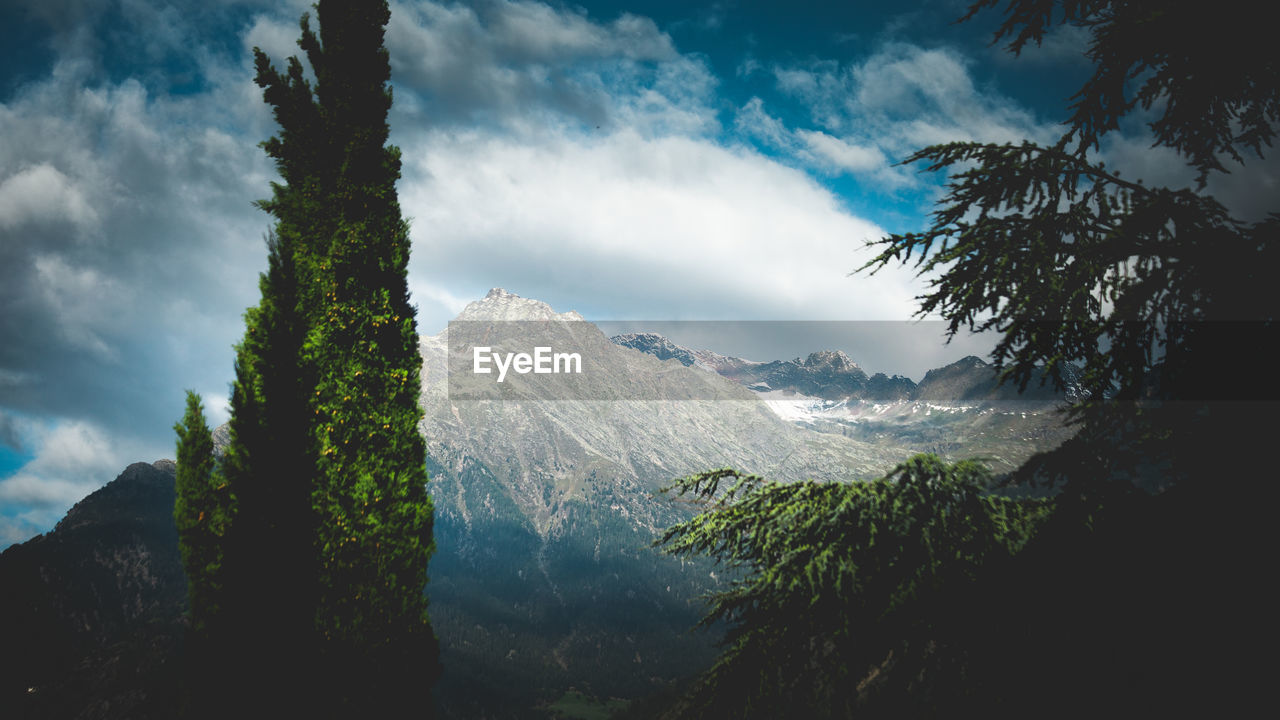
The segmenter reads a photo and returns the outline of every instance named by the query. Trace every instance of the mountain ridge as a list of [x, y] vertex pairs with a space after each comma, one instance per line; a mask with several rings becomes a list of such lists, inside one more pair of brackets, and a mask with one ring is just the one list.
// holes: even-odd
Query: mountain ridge
[[75, 717], [172, 718], [180, 681], [174, 660], [180, 654], [185, 631], [186, 583], [181, 566], [173, 514], [175, 465], [171, 460], [130, 464], [121, 474], [74, 505], [53, 530], [2, 551], [0, 561], [0, 637], [5, 638], [5, 652], [0, 655], [0, 705], [17, 717]]
[[710, 350], [695, 350], [676, 344], [661, 334], [652, 332], [633, 332], [610, 337], [615, 344], [663, 359], [674, 359], [687, 366], [696, 366], [713, 371], [757, 392], [781, 391], [832, 401], [866, 400], [875, 402], [916, 401], [940, 402], [999, 401], [1049, 403], [1076, 399], [1079, 395], [1079, 369], [1071, 365], [1064, 369], [1065, 387], [1060, 391], [1032, 383], [1022, 392], [1009, 384], [1001, 384], [996, 368], [973, 354], [928, 371], [918, 384], [905, 375], [879, 373], [870, 376], [842, 350], [816, 350], [803, 359], [758, 361], [722, 355]]
[[[452, 326], [419, 340], [423, 358], [420, 395], [438, 549], [431, 562], [431, 613], [447, 668], [436, 693], [441, 717], [544, 717], [546, 706], [572, 687], [599, 697], [639, 698], [663, 689], [710, 664], [717, 634], [688, 634], [701, 615], [699, 595], [728, 581], [707, 564], [687, 563], [656, 554], [648, 545], [660, 530], [696, 509], [658, 496], [657, 488], [676, 477], [727, 465], [774, 479], [838, 481], [878, 476], [916, 451], [959, 454], [974, 450], [1011, 462], [1056, 438], [1023, 442], [1028, 432], [1052, 427], [1050, 417], [951, 411], [861, 403], [856, 421], [835, 423], [788, 419], [778, 412], [777, 389], [759, 393], [713, 370], [713, 366], [746, 370], [768, 365], [699, 350], [690, 366], [619, 346], [579, 315], [496, 288], [463, 309]], [[185, 592], [173, 525], [173, 463], [131, 464], [121, 476], [73, 507], [53, 531], [0, 554], [0, 581], [30, 591], [10, 594], [7, 618], [38, 618], [5, 631], [25, 648], [47, 646], [49, 661], [7, 671], [4, 696], [35, 716], [56, 705], [55, 694], [110, 703], [97, 717], [165, 717], [157, 709], [170, 700], [147, 677], [171, 678], [174, 669], [163, 661], [181, 649]], [[509, 393], [490, 399], [462, 399], [452, 392], [450, 359], [472, 332], [478, 339], [499, 330], [514, 334], [514, 346], [527, 346], [545, 333], [574, 342], [595, 365], [579, 379], [513, 373], [504, 384]], [[796, 368], [874, 382], [848, 355], [832, 351], [789, 362]], [[555, 398], [556, 382], [574, 382], [579, 396]], [[98, 599], [106, 598], [116, 615], [93, 615]], [[214, 429], [215, 448], [226, 447], [228, 428]], [[43, 577], [80, 577], [51, 588]], [[30, 681], [32, 667], [47, 674]]]

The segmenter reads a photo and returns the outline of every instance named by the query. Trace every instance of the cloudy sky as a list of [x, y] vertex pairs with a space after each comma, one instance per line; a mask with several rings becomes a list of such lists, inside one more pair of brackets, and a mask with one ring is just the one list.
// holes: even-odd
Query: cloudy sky
[[[1056, 139], [1068, 97], [1086, 76], [1083, 33], [1064, 27], [1016, 60], [988, 42], [998, 15], [953, 26], [965, 5], [951, 0], [869, 3], [638, 0], [573, 3], [496, 0], [394, 2], [387, 37], [393, 71], [392, 141], [403, 149], [402, 207], [412, 223], [411, 287], [422, 332], [435, 333], [466, 304], [498, 286], [595, 320], [905, 320], [923, 283], [906, 269], [849, 277], [867, 256], [865, 241], [922, 227], [941, 180], [893, 164], [920, 145], [952, 140], [1011, 141]], [[182, 412], [184, 387], [202, 392], [213, 422], [222, 422], [243, 309], [256, 302], [269, 218], [250, 203], [266, 195], [275, 171], [257, 144], [275, 131], [252, 77], [250, 48], [258, 45], [278, 61], [297, 52], [298, 19], [307, 2], [243, 0], [0, 0], [0, 547], [49, 529], [71, 504], [133, 462], [173, 456], [172, 424]], [[1102, 149], [1141, 177], [1183, 177], [1178, 158], [1152, 151], [1139, 126]]]

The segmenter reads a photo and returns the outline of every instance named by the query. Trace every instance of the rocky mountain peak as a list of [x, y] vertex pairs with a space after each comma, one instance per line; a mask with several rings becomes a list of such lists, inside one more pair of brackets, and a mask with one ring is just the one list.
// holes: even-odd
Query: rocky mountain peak
[[454, 320], [459, 321], [583, 321], [582, 316], [574, 311], [556, 313], [547, 303], [522, 297], [501, 288], [492, 288], [483, 299], [469, 303]]
[[100, 522], [105, 518], [112, 518], [119, 514], [121, 508], [132, 508], [150, 503], [168, 503], [171, 508], [174, 491], [174, 475], [177, 465], [171, 460], [160, 460], [153, 463], [137, 462], [130, 465], [115, 479], [74, 505], [57, 525], [55, 530], [66, 531]]
[[1007, 402], [1059, 404], [1063, 399], [1072, 400], [1079, 398], [1078, 368], [1068, 364], [1063, 366], [1061, 370], [1066, 387], [1061, 390], [1056, 389], [1050, 381], [1041, 385], [1035, 377], [1024, 390], [1020, 390], [1016, 382], [1008, 382], [1001, 385], [994, 366], [971, 354], [944, 367], [929, 370], [912, 395], [913, 400], [937, 402]]
[[661, 360], [675, 359], [686, 366], [691, 366], [698, 362], [694, 352], [672, 342], [664, 336], [654, 332], [642, 332], [640, 333], [627, 333], [611, 337], [610, 341], [616, 345], [630, 348], [656, 357]]
[[847, 372], [860, 369], [858, 365], [845, 353], [840, 350], [822, 350], [811, 353], [801, 364], [808, 369], [839, 372]]

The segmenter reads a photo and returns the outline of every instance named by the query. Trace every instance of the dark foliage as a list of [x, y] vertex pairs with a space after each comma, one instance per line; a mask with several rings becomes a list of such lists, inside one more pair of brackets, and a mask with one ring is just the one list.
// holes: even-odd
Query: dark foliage
[[[1073, 23], [1089, 30], [1094, 74], [1076, 96], [1066, 133], [1054, 147], [957, 143], [927, 147], [906, 159], [931, 171], [951, 170], [948, 190], [926, 231], [884, 237], [880, 255], [862, 269], [912, 261], [932, 278], [919, 312], [945, 317], [952, 335], [964, 328], [999, 331], [1001, 338], [992, 357], [1006, 378], [1022, 389], [1035, 380], [1062, 386], [1064, 368], [1079, 362], [1084, 397], [1071, 408], [1082, 434], [1065, 452], [1111, 458], [1110, 468], [1071, 471], [1053, 463], [1036, 463], [1042, 479], [1096, 483], [1137, 472], [1148, 489], [1210, 476], [1202, 444], [1179, 441], [1175, 435], [1212, 437], [1226, 456], [1247, 451], [1257, 413], [1239, 405], [1280, 400], [1267, 357], [1256, 349], [1277, 342], [1275, 294], [1263, 291], [1280, 267], [1280, 215], [1253, 222], [1239, 220], [1203, 189], [1208, 174], [1244, 165], [1247, 150], [1260, 157], [1270, 143], [1280, 112], [1276, 59], [1256, 33], [1260, 23], [1250, 8], [1156, 3], [1009, 2], [995, 40], [1009, 39], [1012, 52], [1040, 39], [1056, 23]], [[1160, 113], [1149, 125], [1156, 143], [1178, 150], [1199, 173], [1198, 189], [1154, 187], [1121, 177], [1090, 154], [1125, 115], [1138, 106]], [[984, 0], [973, 5], [966, 19], [997, 3]]]
[[[382, 35], [390, 13], [386, 2], [319, 2], [317, 35], [304, 14], [299, 43], [316, 78], [313, 86], [294, 57], [282, 73], [255, 47], [256, 80], [281, 129], [263, 145], [284, 179], [259, 206], [277, 219], [268, 240], [269, 268], [260, 281], [262, 301], [246, 313], [246, 335], [238, 346], [228, 447], [212, 483], [229, 491], [235, 512], [217, 541], [184, 531], [187, 545], [216, 542], [223, 555], [218, 579], [193, 564], [192, 587], [222, 586], [216, 616], [193, 594], [191, 712], [213, 716], [228, 712], [340, 715], [431, 708], [430, 689], [438, 672], [437, 643], [427, 616], [426, 569], [432, 550], [432, 503], [426, 492], [425, 449], [417, 428], [418, 356], [416, 325], [407, 290], [408, 228], [400, 213], [395, 188], [400, 170], [399, 150], [387, 145], [390, 66]], [[203, 506], [183, 510], [200, 517]]]
[[[1201, 185], [1212, 171], [1224, 171], [1223, 157], [1242, 163], [1244, 150], [1260, 156], [1271, 144], [1280, 115], [1280, 60], [1271, 50], [1272, 32], [1257, 4], [1238, 0], [1222, 3], [1170, 3], [1153, 0], [1118, 2], [1112, 0], [1009, 0], [993, 42], [1008, 40], [1008, 49], [1016, 55], [1030, 42], [1040, 43], [1054, 24], [1071, 24], [1088, 29], [1092, 40], [1086, 54], [1096, 69], [1072, 100], [1069, 129], [1058, 146], [1073, 146], [1078, 156], [1097, 146], [1103, 134], [1119, 129], [1121, 121], [1137, 107], [1156, 108], [1161, 116], [1150, 124], [1157, 144], [1175, 148], [1198, 170]], [[971, 5], [962, 22], [1001, 4], [998, 0], [980, 0]]]
[[[1061, 22], [1087, 29], [1094, 74], [1074, 97], [1067, 129], [1056, 145], [952, 143], [925, 148], [904, 161], [951, 174], [929, 229], [883, 238], [879, 255], [862, 270], [912, 262], [931, 279], [919, 312], [944, 317], [952, 334], [967, 328], [1000, 333], [993, 357], [1005, 380], [1022, 390], [1035, 381], [1063, 388], [1069, 371], [1083, 391], [1071, 408], [1080, 433], [1057, 450], [1037, 457], [1009, 477], [1016, 493], [1039, 501], [998, 500], [952, 478], [945, 493], [889, 500], [923, 486], [910, 474], [865, 486], [769, 485], [722, 470], [682, 481], [677, 487], [712, 498], [721, 479], [736, 481], [704, 516], [669, 530], [662, 540], [673, 552], [710, 554], [744, 573], [732, 591], [712, 596], [711, 614], [736, 624], [726, 651], [673, 714], [697, 716], [813, 716], [1039, 716], [1221, 714], [1257, 703], [1264, 682], [1248, 646], [1271, 625], [1262, 602], [1268, 506], [1266, 436], [1280, 396], [1265, 348], [1276, 347], [1277, 295], [1266, 290], [1280, 265], [1276, 239], [1280, 216], [1244, 222], [1204, 190], [1210, 176], [1262, 156], [1280, 119], [1280, 84], [1267, 24], [1257, 5], [1010, 0], [995, 38], [1016, 54]], [[1154, 144], [1177, 150], [1197, 173], [1197, 188], [1164, 188], [1121, 177], [1096, 158], [1104, 137], [1137, 108], [1152, 111]], [[994, 521], [973, 508], [1011, 507], [1043, 524], [1019, 523], [1016, 543], [1002, 543]], [[957, 470], [915, 461], [923, 477], [954, 478]], [[978, 0], [963, 20], [1000, 3]]]
[[[681, 479], [668, 490], [696, 496], [707, 508], [692, 520], [669, 528], [657, 542], [668, 554], [715, 557], [733, 578], [729, 590], [712, 593], [704, 625], [724, 620], [731, 627], [720, 659], [698, 682], [675, 714], [684, 717], [846, 717], [873, 707], [883, 689], [875, 677], [904, 658], [929, 663], [946, 650], [962, 646], [977, 584], [986, 567], [1019, 551], [1049, 510], [1043, 501], [1016, 501], [983, 493], [991, 477], [982, 464], [966, 461], [950, 465], [927, 454], [906, 461], [883, 479], [868, 482], [779, 484], [726, 468]], [[918, 688], [895, 711], [917, 713], [936, 710], [937, 687]], [[946, 681], [957, 682], [953, 669], [940, 669]]]

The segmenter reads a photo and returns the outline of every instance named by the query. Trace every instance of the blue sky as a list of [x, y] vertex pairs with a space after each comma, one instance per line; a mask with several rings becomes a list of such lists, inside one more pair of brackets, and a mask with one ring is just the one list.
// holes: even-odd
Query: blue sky
[[[1086, 76], [1084, 33], [1061, 27], [1017, 60], [988, 42], [1000, 16], [990, 12], [957, 27], [965, 5], [951, 0], [883, 3], [769, 2], [592, 2], [577, 4], [483, 0], [475, 2], [394, 2], [387, 38], [393, 69], [392, 141], [404, 150], [401, 205], [413, 224], [410, 282], [422, 332], [435, 334], [467, 303], [495, 286], [600, 320], [904, 320], [925, 282], [906, 268], [848, 277], [866, 257], [865, 241], [923, 226], [941, 180], [893, 164], [919, 146], [953, 140], [1054, 141], [1070, 95]], [[273, 134], [273, 122], [252, 79], [250, 48], [260, 46], [278, 61], [293, 53], [303, 1], [2, 0], [0, 18], [0, 547], [50, 528], [69, 506], [134, 461], [172, 457], [172, 429], [188, 386], [203, 394], [214, 421], [221, 423], [243, 309], [256, 302], [268, 218], [250, 204], [267, 193], [274, 171], [256, 143]], [[1176, 156], [1154, 150], [1138, 124], [1101, 149], [1132, 176], [1183, 184], [1189, 176]], [[1269, 186], [1256, 180], [1229, 186], [1244, 209]]]

